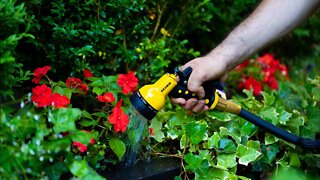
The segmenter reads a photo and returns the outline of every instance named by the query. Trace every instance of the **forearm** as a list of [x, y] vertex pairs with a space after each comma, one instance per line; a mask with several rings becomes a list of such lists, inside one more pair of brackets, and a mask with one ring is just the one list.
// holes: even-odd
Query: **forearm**
[[320, 0], [263, 0], [252, 14], [234, 29], [220, 45], [215, 48], [208, 56], [213, 55], [212, 57], [216, 57], [217, 55], [224, 56], [228, 69], [229, 70], [241, 63], [242, 61], [261, 49], [288, 33], [311, 15], [319, 6]]

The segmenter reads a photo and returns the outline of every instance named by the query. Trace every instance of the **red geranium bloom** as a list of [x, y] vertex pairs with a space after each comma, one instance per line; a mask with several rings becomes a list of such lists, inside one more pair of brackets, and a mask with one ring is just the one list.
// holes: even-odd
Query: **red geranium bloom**
[[247, 66], [247, 64], [248, 66], [250, 62], [251, 61], [247, 60], [245, 61], [239, 65], [234, 69], [239, 70]]
[[52, 97], [52, 102], [54, 107], [57, 108], [67, 108], [67, 105], [70, 104], [70, 101], [68, 97], [64, 95], [61, 95], [57, 93], [53, 93], [51, 99]]
[[121, 108], [122, 102], [122, 100], [118, 101], [120, 102], [117, 102], [116, 106], [112, 111], [111, 115], [109, 117], [108, 121], [115, 126], [114, 127], [115, 132], [120, 132], [118, 131], [125, 132], [127, 127], [127, 126], [129, 123], [129, 119], [127, 115], [125, 114]]
[[266, 82], [268, 86], [272, 89], [273, 89], [277, 90], [278, 88], [278, 84], [274, 76], [273, 76], [269, 77], [269, 78], [264, 80], [264, 82]]
[[260, 94], [262, 90], [262, 84], [258, 81], [253, 78], [254, 77], [250, 77], [246, 79], [245, 78], [245, 82], [239, 84], [239, 88], [243, 89], [244, 88], [248, 90], [252, 89], [251, 88], [251, 86], [253, 90], [253, 94], [256, 95], [260, 95]]
[[77, 147], [80, 152], [82, 153], [87, 152], [88, 148], [87, 150], [87, 146], [79, 142], [73, 142], [73, 146]]
[[[88, 146], [79, 142], [73, 142], [73, 146], [77, 147], [80, 152], [82, 153], [87, 152], [88, 148], [86, 147]], [[90, 144], [94, 145], [95, 141], [94, 139], [90, 139]], [[91, 133], [89, 131], [83, 130], [84, 132]]]
[[86, 94], [88, 90], [88, 86], [86, 84], [82, 83], [82, 81], [78, 78], [73, 77], [69, 77], [66, 81], [66, 85], [67, 87], [72, 88], [78, 89], [82, 91]]
[[86, 69], [82, 71], [84, 76], [87, 78], [93, 77], [94, 76], [89, 69]]
[[138, 84], [138, 78], [135, 76], [133, 71], [129, 71], [128, 74], [119, 74], [117, 82], [120, 87], [122, 87], [122, 92], [125, 94], [127, 94], [133, 91], [135, 91]]
[[264, 55], [257, 58], [259, 62], [263, 64], [268, 65], [272, 64], [273, 61], [275, 61], [274, 56], [275, 55], [267, 53], [265, 54]]
[[98, 94], [97, 99], [102, 102], [110, 103], [116, 100], [115, 99], [115, 98], [111, 92], [107, 93], [102, 94], [104, 95], [99, 95]]
[[33, 94], [32, 95], [31, 97], [32, 101], [36, 103], [37, 107], [41, 107], [50, 106], [52, 103], [51, 97], [52, 93], [52, 89], [48, 87], [44, 84], [40, 85], [42, 86], [37, 86], [32, 89]]
[[51, 66], [45, 66], [43, 67], [37, 68], [35, 69], [33, 74], [34, 78], [32, 80], [33, 83], [38, 84], [39, 84], [40, 81], [43, 76], [47, 74], [46, 73], [51, 69]]

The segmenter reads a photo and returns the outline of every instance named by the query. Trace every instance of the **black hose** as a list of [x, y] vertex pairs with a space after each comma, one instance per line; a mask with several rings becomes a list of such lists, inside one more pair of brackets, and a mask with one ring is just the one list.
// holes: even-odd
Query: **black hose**
[[320, 140], [313, 140], [308, 138], [304, 138], [293, 134], [288, 132], [287, 131], [276, 126], [264, 120], [258, 116], [244, 109], [241, 109], [240, 113], [237, 115], [259, 127], [288, 142], [292, 143], [301, 147], [304, 149], [309, 150], [315, 150], [319, 151], [320, 149]]

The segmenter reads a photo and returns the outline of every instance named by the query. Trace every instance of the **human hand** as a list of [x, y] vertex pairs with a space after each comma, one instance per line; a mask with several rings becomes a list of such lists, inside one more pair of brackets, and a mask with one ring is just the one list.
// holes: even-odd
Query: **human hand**
[[220, 79], [222, 81], [227, 78], [227, 63], [221, 58], [215, 58], [211, 55], [206, 55], [208, 56], [201, 57], [190, 61], [181, 67], [181, 71], [188, 67], [192, 67], [192, 72], [189, 78], [188, 85], [188, 89], [192, 92], [196, 93], [199, 99], [193, 98], [186, 100], [182, 98], [171, 98], [171, 100], [174, 104], [178, 104], [187, 110], [191, 110], [194, 112], [202, 112], [210, 109], [205, 105], [205, 101], [201, 98], [204, 98], [205, 94], [204, 88], [203, 88], [202, 84], [207, 81], [212, 80]]

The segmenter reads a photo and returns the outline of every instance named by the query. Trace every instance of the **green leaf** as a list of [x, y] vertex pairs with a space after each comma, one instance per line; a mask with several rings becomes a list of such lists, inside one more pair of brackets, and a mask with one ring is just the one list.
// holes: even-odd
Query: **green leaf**
[[70, 99], [72, 94], [72, 90], [68, 88], [63, 88], [59, 86], [55, 86], [53, 90], [53, 93], [57, 93], [61, 95], [65, 95], [66, 96]]
[[187, 164], [188, 162], [188, 167], [192, 169], [195, 169], [199, 167], [203, 159], [203, 157], [202, 159], [199, 155], [191, 154], [193, 153], [189, 153], [184, 156], [184, 160], [185, 160]]
[[279, 114], [279, 120], [280, 124], [281, 124], [285, 125], [292, 115], [292, 114], [286, 111], [284, 107], [279, 107], [277, 110], [277, 111]]
[[273, 144], [278, 141], [279, 141], [279, 137], [278, 139], [275, 135], [268, 133], [266, 133], [265, 136], [265, 145]]
[[75, 161], [69, 166], [71, 173], [75, 176], [80, 179], [88, 180], [92, 179], [97, 180], [103, 180], [105, 179], [98, 174], [89, 166], [85, 160], [80, 160], [82, 161]]
[[270, 107], [266, 108], [266, 109], [261, 111], [259, 114], [261, 117], [263, 119], [272, 123], [272, 124], [276, 124], [274, 125], [278, 124], [278, 118], [277, 116], [279, 115], [276, 110], [275, 108], [268, 108]]
[[89, 114], [86, 110], [82, 110], [82, 116], [89, 119], [93, 120], [93, 118], [90, 113]]
[[265, 92], [261, 92], [262, 95], [264, 99], [263, 101], [265, 106], [270, 106], [274, 103], [275, 99], [275, 98], [271, 92], [271, 95], [269, 95], [269, 94]]
[[196, 144], [200, 143], [202, 141], [206, 134], [206, 124], [199, 124], [195, 122], [192, 122], [186, 125], [186, 133], [187, 135], [190, 139], [191, 143]]
[[234, 153], [230, 154], [219, 154], [217, 158], [218, 162], [217, 163], [218, 166], [221, 166], [227, 168], [232, 168], [236, 166], [237, 165], [236, 158], [236, 154]]
[[94, 134], [89, 133], [81, 130], [77, 130], [75, 131], [70, 134], [73, 141], [81, 142], [81, 143], [86, 145], [89, 144], [89, 143], [91, 139], [95, 139]]
[[103, 112], [95, 112], [97, 113], [93, 113], [92, 115], [105, 118], [108, 116]]
[[246, 166], [251, 162], [255, 161], [256, 160], [263, 154], [256, 150], [256, 149], [244, 146], [241, 144], [238, 145], [236, 156], [239, 158], [239, 164], [246, 165]]
[[94, 126], [98, 124], [98, 122], [94, 120], [83, 120], [79, 122], [80, 125], [85, 127]]
[[207, 111], [206, 114], [207, 116], [213, 119], [219, 120], [220, 121], [224, 121], [222, 122], [226, 121], [230, 121], [231, 119], [230, 114], [228, 113], [223, 112], [219, 111]]
[[153, 119], [151, 123], [151, 124], [150, 128], [154, 128], [153, 129], [154, 136], [152, 136], [156, 141], [161, 142], [162, 142], [164, 137], [165, 137], [163, 132], [161, 131], [162, 127], [162, 123], [158, 120], [157, 119]]
[[236, 151], [236, 146], [234, 142], [232, 140], [224, 138], [225, 139], [220, 139], [218, 143], [218, 152], [229, 153], [237, 152]]
[[106, 92], [106, 88], [96, 87], [94, 87], [92, 91], [96, 94], [99, 95], [104, 94], [102, 93]]
[[211, 149], [215, 147], [216, 148], [218, 148], [219, 144], [219, 142], [220, 138], [218, 133], [217, 132], [213, 132], [215, 133], [210, 137], [208, 139], [208, 148]]
[[262, 161], [271, 164], [273, 160], [274, 160], [276, 156], [279, 151], [279, 146], [278, 148], [277, 144], [273, 144], [271, 145], [263, 146], [261, 147], [261, 151], [263, 154], [264, 155]]
[[69, 170], [62, 162], [58, 162], [46, 168], [45, 169], [46, 175], [48, 175], [50, 179], [55, 180], [59, 180], [61, 175]]
[[242, 126], [241, 125], [240, 131], [242, 135], [246, 135], [249, 136], [253, 135], [253, 134], [258, 128], [253, 124], [247, 121], [246, 120]]
[[55, 133], [67, 132], [72, 131], [76, 129], [75, 122], [75, 121], [79, 119], [81, 115], [81, 110], [76, 108], [61, 108], [59, 109], [53, 110], [52, 113], [49, 113], [49, 121], [53, 123], [54, 125], [53, 130], [54, 128]]
[[300, 159], [298, 154], [296, 153], [291, 152], [290, 155], [290, 166], [300, 168], [301, 164]]
[[124, 143], [120, 139], [116, 138], [113, 138], [109, 140], [109, 145], [110, 147], [117, 156], [119, 159], [120, 160], [121, 160], [126, 151], [126, 147]]

